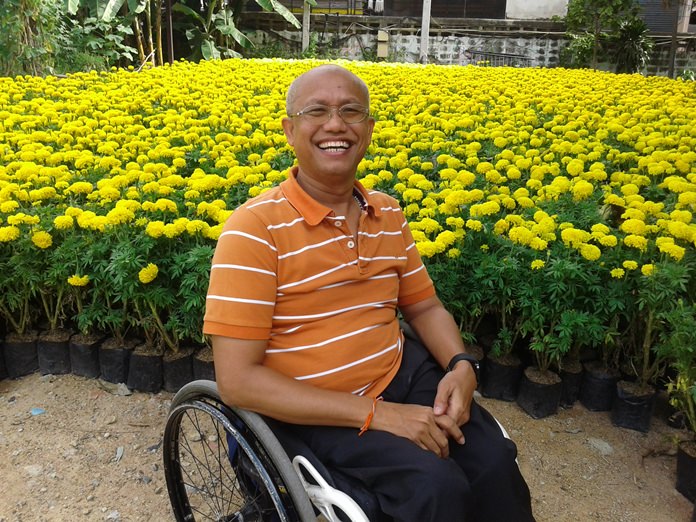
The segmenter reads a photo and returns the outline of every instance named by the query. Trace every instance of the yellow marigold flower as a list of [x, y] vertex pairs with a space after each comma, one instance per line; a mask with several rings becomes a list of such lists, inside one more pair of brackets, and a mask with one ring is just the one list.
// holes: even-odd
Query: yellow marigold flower
[[573, 196], [573, 201], [580, 201], [586, 199], [593, 194], [594, 190], [594, 186], [590, 183], [580, 178], [573, 186], [572, 190]]
[[621, 218], [626, 219], [624, 220], [633, 219], [643, 221], [645, 220], [646, 216], [645, 212], [644, 212], [638, 208], [628, 208], [622, 213]]
[[691, 212], [687, 210], [675, 210], [670, 213], [670, 218], [675, 221], [679, 221], [687, 224], [691, 223], [693, 216]]
[[91, 183], [80, 181], [74, 183], [67, 188], [65, 192], [72, 194], [89, 194], [95, 189]]
[[658, 249], [662, 252], [668, 255], [677, 261], [681, 260], [685, 254], [686, 250], [682, 247], [673, 243], [674, 242], [665, 241], [667, 242], [658, 243]]
[[610, 271], [610, 273], [612, 278], [620, 279], [621, 278], [625, 275], [625, 273], [624, 269], [620, 268], [615, 268]]
[[459, 258], [461, 255], [461, 251], [456, 248], [452, 248], [447, 251], [447, 257], [453, 259]]
[[19, 238], [20, 234], [20, 229], [13, 225], [9, 225], [11, 226], [6, 226], [0, 227], [0, 242], [4, 242], [4, 243], [13, 241]]
[[463, 218], [459, 217], [455, 217], [451, 216], [451, 217], [446, 218], [446, 224], [451, 227], [456, 228], [462, 228], [465, 226], [465, 222]]
[[654, 273], [655, 267], [653, 264], [644, 264], [641, 268], [641, 273], [645, 276], [650, 276]]
[[470, 219], [466, 221], [466, 227], [472, 230], [479, 231], [483, 230], [483, 225], [480, 221], [472, 219]]
[[138, 277], [140, 281], [144, 284], [148, 284], [154, 280], [158, 275], [159, 270], [157, 264], [149, 263], [148, 265], [139, 271]]
[[626, 203], [624, 199], [617, 195], [612, 193], [613, 194], [608, 194], [604, 199], [604, 203], [606, 204], [617, 205], [615, 206], [625, 207]]
[[545, 250], [548, 246], [548, 242], [545, 240], [539, 237], [534, 237], [529, 241], [529, 246], [533, 249], [539, 251]]
[[405, 190], [402, 194], [402, 198], [405, 202], [420, 201], [423, 197], [423, 192], [417, 188], [410, 188]]
[[480, 174], [484, 174], [491, 170], [495, 169], [494, 168], [493, 164], [489, 162], [485, 161], [477, 164], [476, 169], [476, 171]]
[[576, 159], [572, 159], [566, 166], [566, 170], [570, 175], [575, 176], [579, 176], [584, 170], [584, 164], [582, 160]]
[[19, 225], [23, 224], [36, 225], [40, 222], [40, 218], [37, 216], [32, 216], [21, 212], [7, 217], [7, 223], [10, 225]]
[[55, 217], [53, 223], [56, 229], [62, 230], [66, 230], [72, 228], [74, 224], [74, 219], [70, 216], [64, 215]]
[[416, 247], [421, 257], [429, 258], [433, 256], [438, 253], [437, 251], [437, 247], [435, 243], [431, 241], [425, 241], [416, 243]]
[[435, 215], [435, 210], [430, 208], [421, 208], [419, 209], [418, 214], [419, 218], [433, 218]]
[[19, 203], [13, 200], [8, 200], [10, 201], [5, 201], [1, 204], [0, 205], [0, 212], [7, 214], [9, 214], [13, 212], [19, 207]]
[[464, 187], [468, 186], [474, 183], [476, 179], [476, 175], [471, 172], [466, 170], [460, 170], [455, 180], [459, 183]]
[[598, 259], [601, 255], [601, 250], [596, 246], [588, 243], [584, 243], [579, 246], [579, 251], [582, 257], [590, 261], [594, 261]]
[[403, 210], [404, 214], [408, 217], [418, 214], [420, 210], [420, 206], [416, 203], [412, 203], [407, 205], [406, 206]]
[[618, 240], [615, 236], [611, 235], [607, 235], [599, 238], [599, 242], [602, 246], [609, 247], [613, 247], [617, 245], [618, 244]]
[[561, 238], [565, 245], [567, 245], [578, 248], [587, 242], [592, 236], [586, 231], [570, 227], [562, 229], [561, 234]]
[[602, 236], [610, 233], [610, 229], [607, 225], [600, 223], [598, 223], [593, 225], [592, 224], [591, 231], [593, 234], [597, 234], [600, 236]]
[[685, 206], [689, 205], [693, 206], [696, 205], [696, 192], [685, 192], [678, 195], [678, 201], [679, 205]]
[[34, 245], [42, 249], [46, 249], [50, 247], [53, 243], [52, 236], [48, 232], [42, 231], [38, 231], [32, 235], [31, 239]]
[[531, 269], [534, 270], [538, 270], [542, 269], [545, 265], [545, 261], [537, 259], [531, 262]]
[[628, 219], [620, 225], [620, 229], [625, 232], [629, 234], [641, 235], [641, 236], [646, 234], [646, 224], [642, 220], [636, 219]]
[[635, 248], [641, 251], [645, 251], [647, 248], [648, 242], [646, 238], [641, 236], [631, 234], [625, 237], [623, 241], [625, 245], [630, 247]]
[[500, 204], [495, 201], [489, 201], [484, 203], [472, 205], [470, 209], [470, 215], [474, 217], [485, 216], [496, 214], [500, 211]]
[[90, 279], [89, 275], [80, 276], [76, 274], [69, 277], [67, 281], [71, 286], [80, 287], [84, 287], [89, 283]]
[[533, 238], [535, 237], [531, 231], [525, 227], [521, 226], [514, 226], [509, 230], [508, 235], [510, 239], [515, 243], [523, 245], [529, 245]]
[[428, 171], [433, 170], [434, 166], [432, 162], [422, 162], [420, 166], [421, 170], [426, 171]]
[[165, 224], [161, 221], [150, 221], [146, 227], [145, 232], [149, 237], [157, 238], [161, 237], [164, 233]]
[[630, 271], [635, 270], [638, 268], [638, 264], [636, 261], [630, 260], [625, 260], [622, 264], [623, 268]]

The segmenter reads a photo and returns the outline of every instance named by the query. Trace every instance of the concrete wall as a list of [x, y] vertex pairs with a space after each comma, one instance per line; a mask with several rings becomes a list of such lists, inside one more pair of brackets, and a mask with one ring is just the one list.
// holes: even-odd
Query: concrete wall
[[550, 19], [555, 16], [561, 17], [565, 17], [567, 13], [568, 0], [508, 0], [506, 8], [506, 18], [511, 19], [529, 20], [540, 19]]

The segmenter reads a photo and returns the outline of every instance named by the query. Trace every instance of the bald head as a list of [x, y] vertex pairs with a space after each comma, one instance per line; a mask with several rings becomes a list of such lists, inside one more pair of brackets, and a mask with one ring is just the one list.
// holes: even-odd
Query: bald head
[[341, 75], [353, 82], [363, 95], [367, 107], [369, 108], [369, 90], [366, 84], [357, 76], [348, 70], [340, 66], [332, 64], [325, 64], [312, 69], [302, 74], [294, 80], [287, 91], [286, 102], [286, 111], [288, 115], [299, 111], [303, 107], [295, 107], [296, 101], [300, 94], [306, 89], [311, 89], [321, 84], [321, 78], [326, 75]]

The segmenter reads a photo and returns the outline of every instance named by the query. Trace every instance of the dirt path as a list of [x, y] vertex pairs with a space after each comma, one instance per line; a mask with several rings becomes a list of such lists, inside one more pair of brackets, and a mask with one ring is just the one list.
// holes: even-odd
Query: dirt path
[[[2, 480], [0, 499], [0, 522], [69, 521], [172, 521], [162, 469], [161, 441], [163, 428], [172, 395], [168, 393], [119, 395], [113, 386], [102, 387], [98, 381], [74, 376], [42, 376], [35, 374], [20, 379], [0, 381], [0, 476]], [[532, 490], [536, 517], [539, 522], [588, 521], [627, 522], [689, 522], [693, 505], [675, 490], [675, 440], [686, 435], [664, 424], [663, 403], [648, 435], [613, 427], [607, 413], [591, 413], [579, 405], [542, 420], [533, 420], [513, 403], [480, 399], [506, 427], [519, 447], [519, 462]]]

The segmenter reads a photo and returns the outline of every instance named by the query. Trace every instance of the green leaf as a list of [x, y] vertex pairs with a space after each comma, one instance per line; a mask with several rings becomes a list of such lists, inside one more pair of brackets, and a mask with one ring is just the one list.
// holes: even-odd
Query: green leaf
[[298, 29], [301, 28], [301, 24], [293, 14], [293, 13], [289, 10], [277, 0], [255, 0], [258, 5], [263, 9], [268, 12], [275, 12], [279, 14], [288, 22]]
[[108, 0], [108, 1], [104, 8], [104, 11], [101, 18], [104, 21], [109, 22], [116, 18], [119, 11], [125, 2], [125, 0]]
[[80, 0], [67, 0], [66, 2], [66, 6], [67, 12], [71, 15], [75, 15], [77, 12], [79, 8], [80, 2]]
[[134, 14], [139, 14], [143, 12], [147, 6], [148, 0], [128, 0], [129, 11]]
[[234, 24], [231, 21], [224, 24], [216, 25], [217, 29], [223, 34], [231, 37], [238, 43], [242, 46], [246, 48], [250, 47], [254, 44], [246, 37], [246, 35], [236, 28]]
[[220, 59], [220, 53], [218, 49], [217, 49], [212, 41], [207, 40], [201, 43], [201, 52], [205, 60]]
[[201, 25], [205, 27], [205, 22], [203, 18], [195, 11], [185, 5], [180, 3], [176, 3], [172, 8], [172, 11], [180, 12], [196, 19]]

